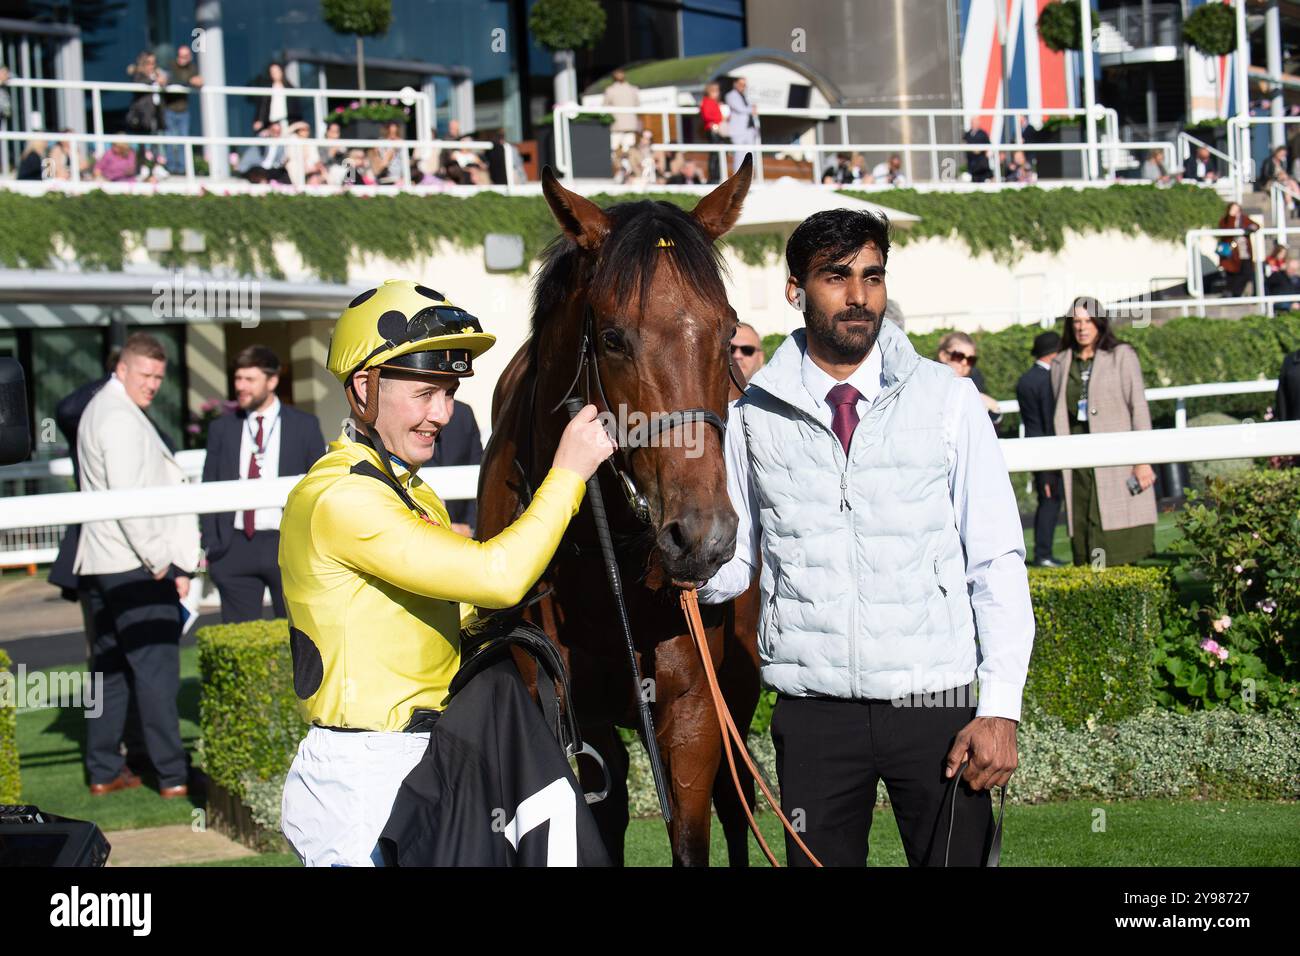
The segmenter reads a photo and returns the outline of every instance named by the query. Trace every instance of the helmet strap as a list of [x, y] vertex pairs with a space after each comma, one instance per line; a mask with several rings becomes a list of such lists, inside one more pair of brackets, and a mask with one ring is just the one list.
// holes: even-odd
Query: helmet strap
[[346, 393], [350, 407], [360, 429], [364, 434], [378, 455], [381, 469], [396, 482], [389, 459], [390, 455], [375, 425], [378, 415], [380, 369], [375, 367], [366, 370], [366, 400], [363, 408], [358, 401], [352, 378], [349, 378]]

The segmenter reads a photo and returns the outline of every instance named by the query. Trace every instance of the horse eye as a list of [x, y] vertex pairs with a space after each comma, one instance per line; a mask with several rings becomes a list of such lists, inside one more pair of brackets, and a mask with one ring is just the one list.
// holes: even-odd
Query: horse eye
[[618, 330], [612, 329], [606, 329], [601, 334], [601, 338], [602, 342], [607, 349], [615, 351], [625, 351], [626, 349], [624, 338]]

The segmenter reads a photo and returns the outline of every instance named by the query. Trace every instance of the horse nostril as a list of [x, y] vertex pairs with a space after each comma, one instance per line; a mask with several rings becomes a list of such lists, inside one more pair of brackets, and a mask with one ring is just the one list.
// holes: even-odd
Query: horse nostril
[[689, 546], [688, 537], [681, 521], [672, 521], [663, 529], [662, 542], [665, 551], [675, 556], [685, 553]]

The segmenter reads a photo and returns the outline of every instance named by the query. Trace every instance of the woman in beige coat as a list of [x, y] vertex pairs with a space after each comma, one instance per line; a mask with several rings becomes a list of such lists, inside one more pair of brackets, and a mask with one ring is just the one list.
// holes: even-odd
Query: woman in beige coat
[[[1051, 380], [1055, 403], [1055, 435], [1150, 430], [1151, 424], [1137, 350], [1116, 338], [1097, 300], [1080, 296], [1066, 319], [1061, 350], [1051, 364]], [[1087, 565], [1100, 555], [1106, 565], [1131, 564], [1153, 553], [1156, 516], [1153, 469], [1147, 464], [1064, 471], [1067, 513], [1075, 565]], [[1134, 478], [1141, 492], [1132, 495], [1128, 479]]]

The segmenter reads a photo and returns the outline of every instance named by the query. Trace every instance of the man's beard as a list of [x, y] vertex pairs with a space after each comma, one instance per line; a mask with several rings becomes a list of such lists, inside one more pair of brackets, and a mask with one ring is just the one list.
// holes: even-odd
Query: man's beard
[[[829, 316], [810, 304], [805, 316], [805, 322], [810, 336], [815, 337], [823, 348], [837, 359], [847, 364], [861, 362], [874, 346], [881, 328], [882, 314], [868, 308], [849, 308]], [[842, 323], [849, 320], [864, 320], [871, 324], [861, 329], [846, 327]]]

